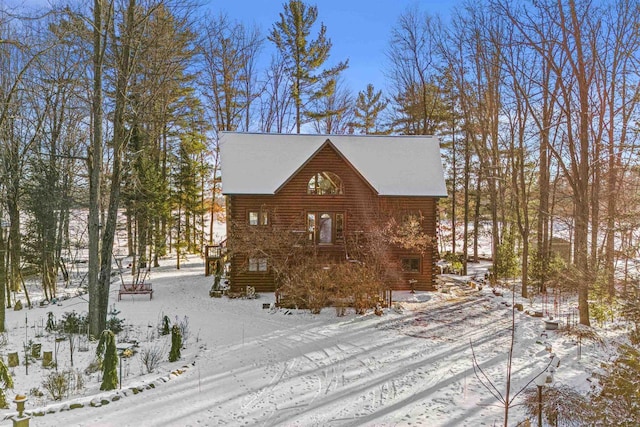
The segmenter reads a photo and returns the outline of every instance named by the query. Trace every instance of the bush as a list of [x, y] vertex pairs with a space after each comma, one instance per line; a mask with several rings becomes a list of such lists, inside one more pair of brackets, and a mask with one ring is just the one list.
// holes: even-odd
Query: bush
[[50, 397], [55, 401], [61, 400], [69, 391], [69, 381], [68, 376], [64, 374], [66, 373], [53, 371], [46, 376], [42, 384], [43, 388], [47, 391]]
[[91, 362], [85, 370], [85, 374], [89, 375], [93, 373], [99, 372], [101, 370], [101, 366], [102, 362], [98, 357]]
[[[86, 316], [77, 314], [74, 310], [70, 312], [66, 312], [62, 315], [62, 319], [58, 323], [58, 330], [65, 333], [70, 334], [76, 334], [83, 333], [87, 330], [88, 324], [88, 319]], [[47, 322], [47, 330], [49, 327], [49, 319]]]
[[106, 323], [106, 328], [116, 334], [120, 333], [123, 329], [124, 325], [124, 320], [117, 317], [120, 312], [114, 309], [110, 313], [109, 312], [110, 316]]
[[39, 388], [35, 387], [34, 387], [30, 389], [29, 393], [31, 396], [38, 397], [43, 397], [44, 395], [44, 394]]
[[[43, 381], [42, 385], [52, 399], [57, 401], [68, 395], [69, 392], [78, 392], [84, 388], [84, 380], [82, 375], [80, 372], [70, 369], [60, 372], [54, 371], [47, 375]], [[31, 395], [39, 397], [43, 396], [43, 393], [37, 388], [32, 388], [30, 392]]]
[[168, 316], [164, 315], [162, 318], [161, 322], [161, 326], [159, 328], [161, 336], [162, 335], [167, 335], [171, 333], [170, 322], [170, 320]]
[[[543, 415], [549, 425], [576, 426], [595, 425], [590, 422], [594, 415], [591, 404], [588, 397], [582, 395], [570, 387], [563, 385], [555, 387], [546, 387], [543, 389], [544, 397], [542, 401], [542, 407]], [[538, 413], [538, 392], [536, 387], [531, 387], [526, 390], [524, 394], [524, 405], [529, 416], [536, 417]]]
[[379, 302], [383, 287], [379, 274], [371, 267], [363, 263], [340, 263], [331, 265], [307, 265], [300, 269], [294, 277], [296, 279], [289, 281], [278, 289], [279, 296], [279, 306], [284, 307], [292, 307], [309, 309], [312, 313], [317, 314], [321, 312], [322, 308], [332, 305], [336, 307], [337, 316], [345, 315], [346, 307], [354, 307], [357, 314], [361, 314], [374, 307]]
[[143, 373], [150, 373], [154, 371], [159, 365], [162, 360], [166, 350], [166, 346], [165, 343], [161, 343], [157, 341], [143, 346], [140, 352], [140, 358], [142, 365], [147, 371]]
[[537, 284], [540, 286], [542, 281], [545, 280], [545, 286], [547, 282], [556, 280], [561, 273], [566, 268], [566, 264], [563, 258], [556, 252], [551, 252], [546, 261], [546, 266], [541, 254], [538, 250], [532, 249], [529, 253], [529, 263], [528, 274], [530, 281]]
[[184, 316], [182, 320], [183, 321], [179, 321], [178, 317], [176, 316], [175, 324], [178, 326], [182, 339], [183, 343], [187, 341], [190, 335], [189, 321], [188, 316]]
[[455, 273], [453, 274], [458, 274], [462, 271], [464, 259], [464, 255], [461, 253], [454, 253], [447, 251], [442, 257], [446, 262], [450, 264], [450, 272]]
[[599, 376], [599, 381], [602, 388], [596, 402], [600, 417], [605, 419], [612, 425], [628, 426], [635, 425], [640, 425], [640, 394], [638, 390], [638, 378], [640, 378], [640, 350], [628, 345], [621, 345], [618, 351], [618, 358], [612, 363], [604, 364], [603, 368], [605, 373]]

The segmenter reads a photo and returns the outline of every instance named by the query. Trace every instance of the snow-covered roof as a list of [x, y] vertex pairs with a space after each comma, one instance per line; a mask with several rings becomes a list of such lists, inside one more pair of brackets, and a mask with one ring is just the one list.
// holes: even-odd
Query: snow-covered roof
[[221, 132], [220, 137], [220, 147], [223, 194], [273, 194], [329, 140], [339, 152], [381, 196], [424, 196], [443, 197], [447, 195], [441, 159], [438, 138], [430, 136], [395, 136], [272, 134]]

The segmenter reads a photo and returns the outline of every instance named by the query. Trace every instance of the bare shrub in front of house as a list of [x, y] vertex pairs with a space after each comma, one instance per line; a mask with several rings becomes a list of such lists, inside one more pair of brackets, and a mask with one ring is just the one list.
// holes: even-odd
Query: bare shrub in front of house
[[279, 304], [285, 307], [306, 308], [317, 314], [325, 307], [335, 305], [337, 315], [344, 315], [347, 307], [353, 307], [357, 313], [362, 314], [380, 303], [383, 292], [399, 280], [401, 273], [400, 264], [391, 255], [391, 246], [398, 246], [412, 251], [425, 252], [434, 241], [423, 231], [420, 217], [410, 216], [401, 220], [389, 218], [372, 221], [363, 232], [347, 234], [344, 245], [344, 258], [334, 259], [325, 256], [309, 241], [307, 233], [298, 231], [305, 228], [300, 224], [285, 229], [275, 226], [262, 228], [248, 227], [243, 224], [233, 224], [232, 229], [234, 237], [230, 252], [244, 255], [246, 259], [253, 258], [265, 259], [276, 284]]

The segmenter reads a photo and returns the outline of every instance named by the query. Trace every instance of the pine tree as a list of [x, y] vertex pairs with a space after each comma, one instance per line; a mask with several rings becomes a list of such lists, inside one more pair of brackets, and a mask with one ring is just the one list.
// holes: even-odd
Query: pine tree
[[380, 113], [386, 109], [388, 102], [382, 95], [382, 90], [375, 91], [373, 84], [368, 84], [365, 91], [360, 91], [356, 100], [354, 112], [356, 119], [352, 124], [353, 128], [359, 130], [359, 133], [366, 134], [380, 134], [389, 133], [380, 129], [378, 118]]
[[170, 320], [168, 316], [166, 314], [162, 319], [162, 325], [161, 334], [164, 335], [168, 335], [170, 332], [171, 331], [170, 326]]
[[117, 388], [118, 384], [118, 377], [117, 373], [118, 357], [115, 340], [115, 336], [113, 332], [109, 330], [103, 330], [96, 352], [96, 356], [101, 360], [103, 379], [99, 390], [112, 390]]
[[180, 330], [178, 326], [174, 325], [171, 330], [171, 348], [169, 356], [169, 362], [174, 362], [180, 359], [181, 356], [182, 338]]
[[330, 40], [326, 38], [326, 27], [322, 23], [317, 38], [313, 40], [308, 39], [311, 29], [317, 18], [317, 6], [309, 6], [299, 0], [291, 0], [284, 4], [284, 12], [280, 14], [280, 21], [275, 23], [268, 37], [276, 46], [285, 63], [285, 69], [291, 79], [292, 97], [294, 101], [296, 113], [296, 132], [300, 133], [303, 116], [308, 116], [307, 102], [325, 96], [330, 96], [335, 88], [335, 80], [339, 73], [348, 67], [348, 61], [341, 62], [331, 68], [325, 69], [319, 69], [327, 61], [332, 44]]

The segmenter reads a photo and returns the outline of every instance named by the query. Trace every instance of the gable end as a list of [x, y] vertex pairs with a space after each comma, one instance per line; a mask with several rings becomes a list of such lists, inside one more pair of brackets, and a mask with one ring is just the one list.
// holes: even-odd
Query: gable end
[[321, 152], [327, 147], [334, 151], [343, 162], [366, 184], [375, 195], [378, 195], [378, 192], [364, 176], [358, 170], [331, 141], [328, 137], [323, 144], [302, 164], [298, 168], [292, 175], [288, 178], [275, 190], [274, 194], [277, 194], [283, 188], [295, 177]]

